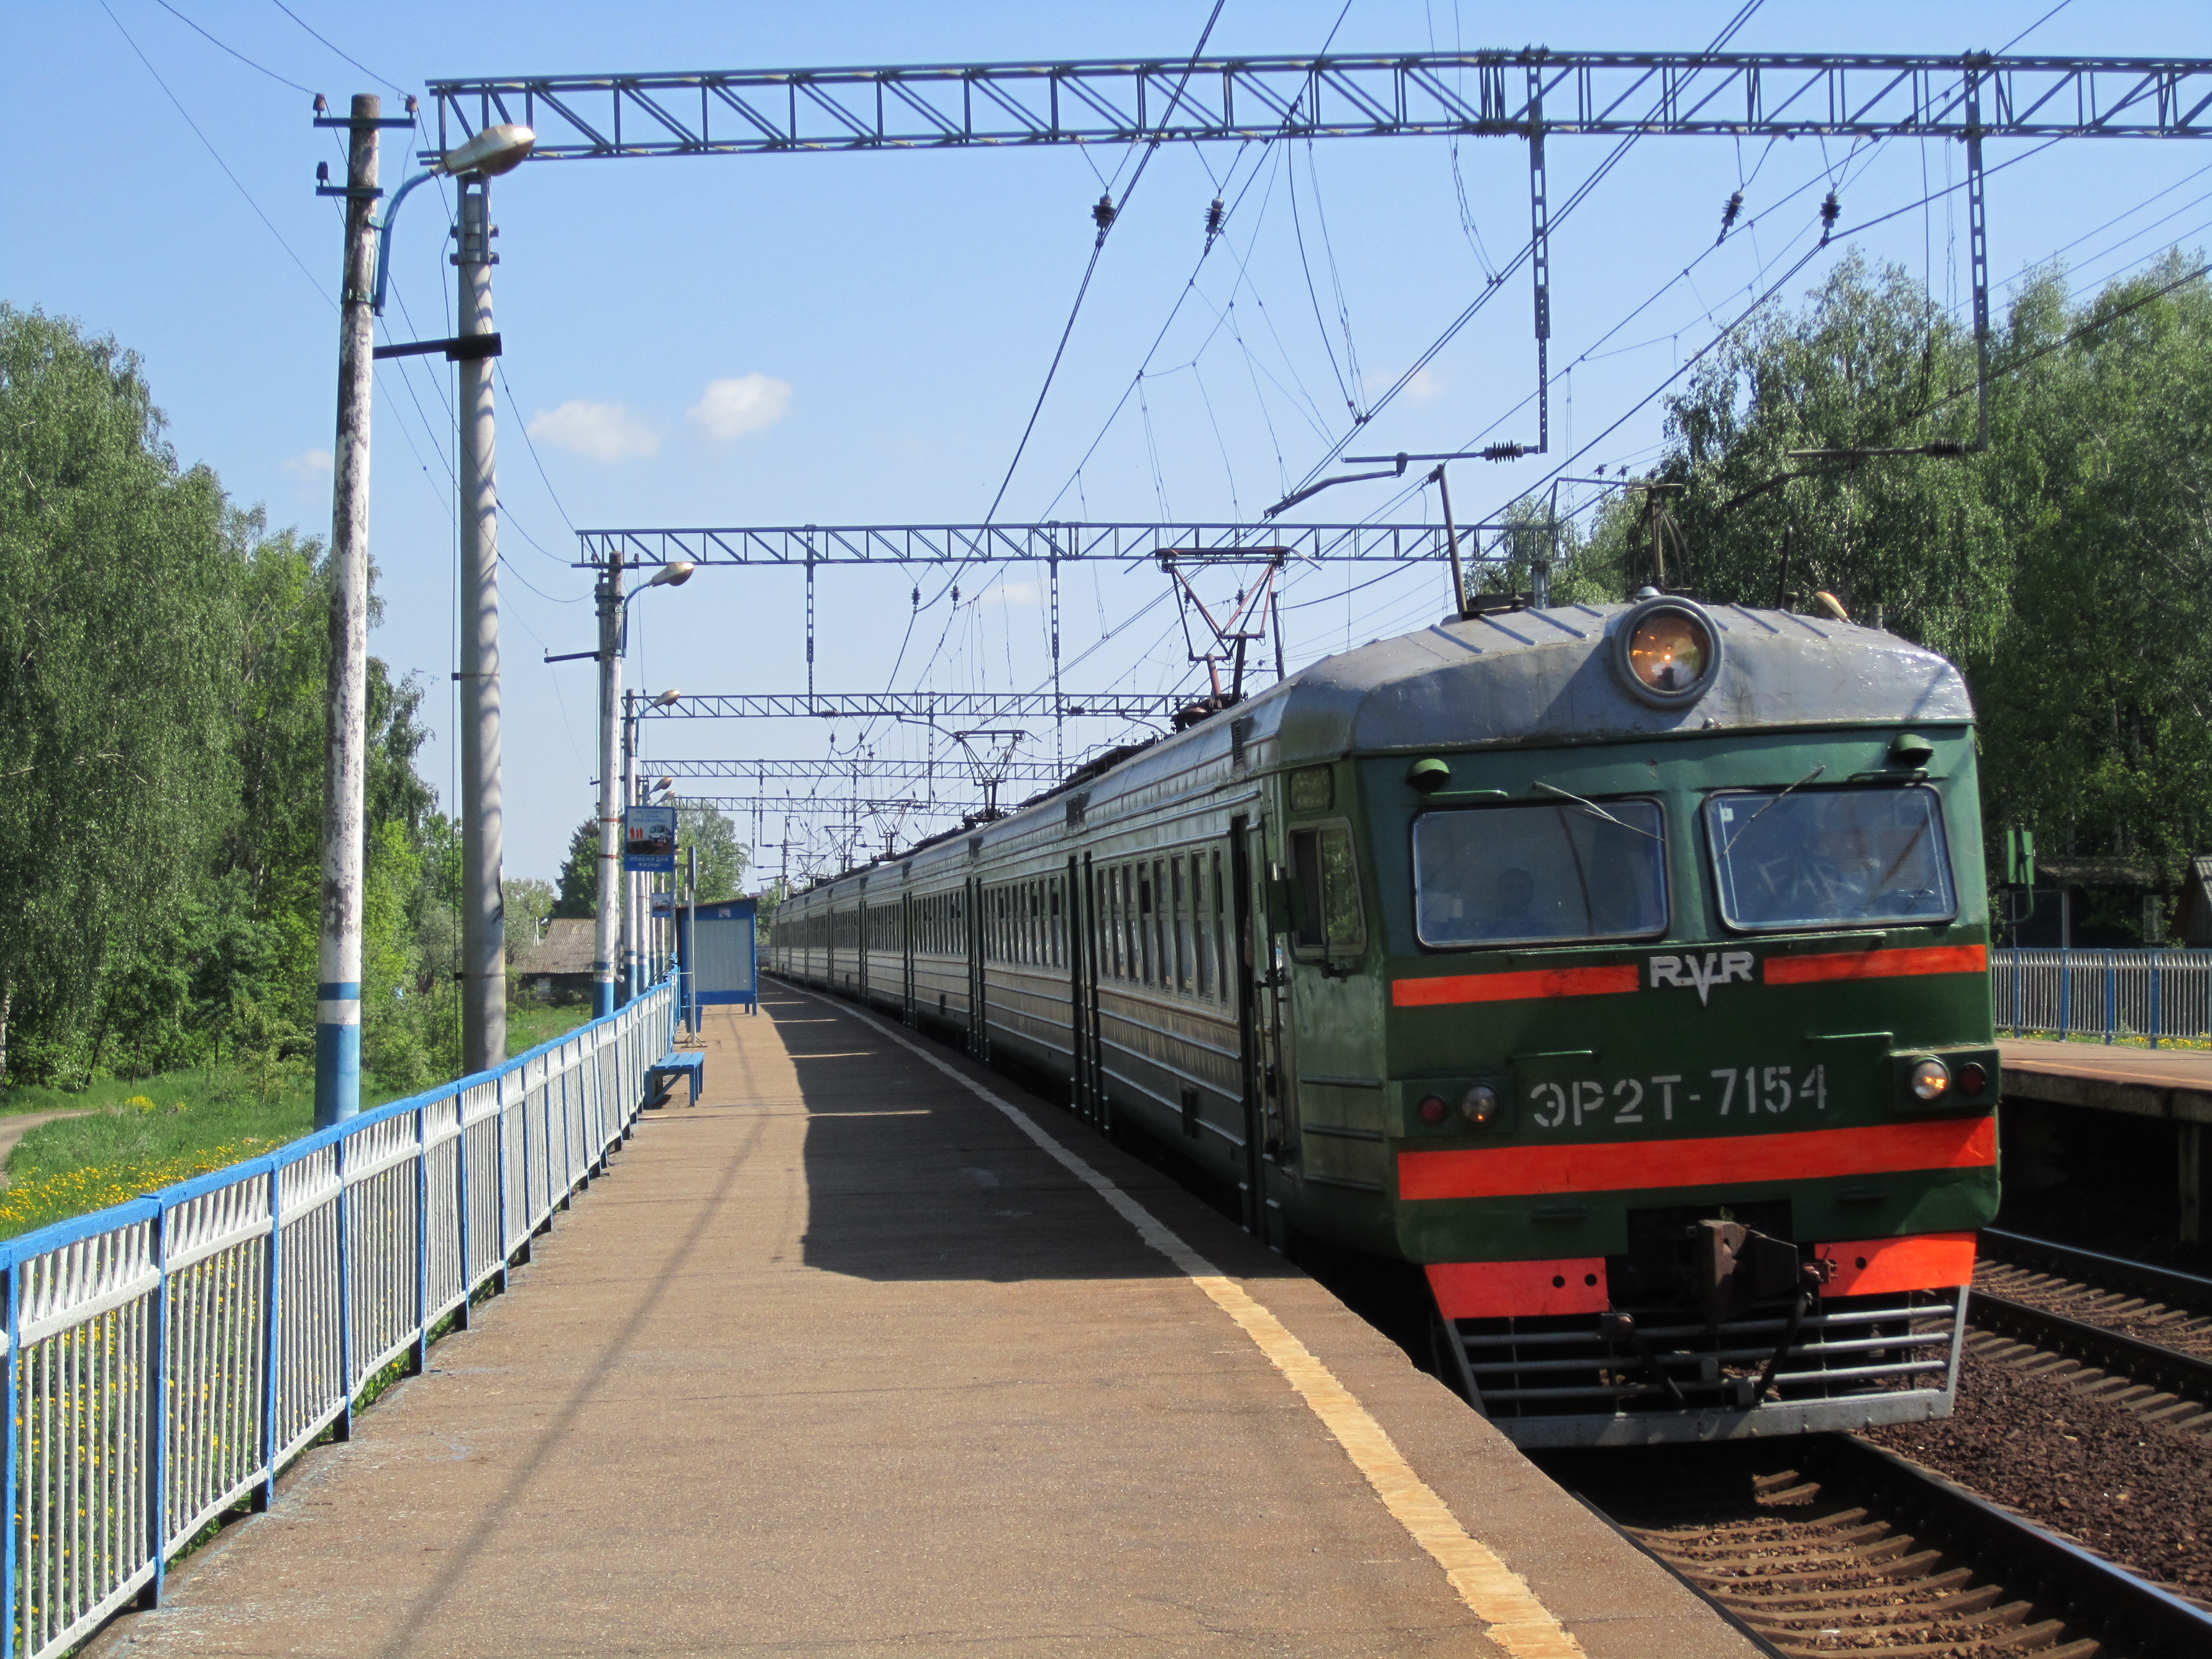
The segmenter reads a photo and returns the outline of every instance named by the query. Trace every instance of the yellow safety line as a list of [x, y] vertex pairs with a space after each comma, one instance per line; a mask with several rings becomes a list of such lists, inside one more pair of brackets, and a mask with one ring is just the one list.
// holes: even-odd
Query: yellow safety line
[[1468, 1533], [1439, 1496], [1418, 1474], [1371, 1413], [1280, 1320], [1087, 1162], [1054, 1139], [1012, 1104], [867, 1013], [844, 1010], [958, 1083], [994, 1108], [1132, 1224], [1146, 1243], [1166, 1257], [1240, 1327], [1288, 1381], [1366, 1479], [1390, 1514], [1437, 1564], [1464, 1604], [1488, 1626], [1484, 1635], [1520, 1659], [1586, 1659], [1579, 1643], [1495, 1552]]

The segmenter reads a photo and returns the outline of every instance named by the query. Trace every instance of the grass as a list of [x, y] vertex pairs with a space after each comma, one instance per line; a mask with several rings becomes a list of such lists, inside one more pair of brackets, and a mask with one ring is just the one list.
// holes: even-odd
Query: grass
[[[102, 1080], [80, 1091], [21, 1087], [0, 1091], [0, 1118], [51, 1110], [82, 1114], [33, 1127], [6, 1160], [7, 1188], [0, 1193], [0, 1238], [9, 1237], [271, 1151], [308, 1132], [313, 1127], [313, 1076], [296, 1068], [262, 1071], [224, 1066], [167, 1073], [132, 1081]], [[516, 1003], [509, 1011], [508, 1054], [520, 1054], [588, 1020], [587, 1006]], [[372, 1107], [398, 1097], [398, 1091], [379, 1090], [364, 1076], [362, 1104]]]
[[511, 1058], [588, 1022], [591, 1016], [588, 1004], [581, 1002], [565, 1004], [544, 1004], [513, 1000], [508, 1006], [507, 1052]]
[[[2064, 1036], [2055, 1032], [2029, 1030], [2023, 1034], [2025, 1037], [2035, 1040], [2107, 1046], [2102, 1032], [2076, 1031]], [[2160, 1050], [2205, 1052], [2212, 1049], [2212, 1037], [2165, 1037], [2159, 1038], [2156, 1047]], [[2110, 1046], [2151, 1048], [2151, 1039], [2145, 1035], [2121, 1030], [2114, 1035]], [[2015, 1034], [2001, 1020], [1998, 1024], [1998, 1036], [2009, 1038]]]

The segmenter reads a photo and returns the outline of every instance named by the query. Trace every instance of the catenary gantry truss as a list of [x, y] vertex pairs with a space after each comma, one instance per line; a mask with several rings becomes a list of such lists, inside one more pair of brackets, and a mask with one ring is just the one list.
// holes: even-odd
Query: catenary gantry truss
[[[932, 762], [907, 760], [766, 759], [741, 760], [655, 759], [642, 763], [653, 775], [689, 781], [722, 780], [752, 784], [763, 791], [769, 782], [833, 782], [856, 786], [904, 782], [955, 784], [968, 781], [974, 767], [967, 757], [955, 755]], [[1016, 783], [1056, 783], [1066, 773], [1065, 766], [1042, 761], [1000, 760], [993, 763], [989, 770], [1002, 781]]]
[[432, 81], [441, 149], [495, 121], [520, 121], [538, 133], [538, 161], [621, 156], [784, 153], [1327, 137], [1691, 134], [1748, 137], [2212, 137], [2212, 61], [2185, 59], [1766, 53], [1577, 52], [1544, 50], [1086, 62], [503, 77]]
[[836, 720], [890, 719], [933, 723], [976, 720], [1040, 720], [1093, 717], [1124, 721], [1164, 720], [1191, 702], [1189, 693], [1064, 693], [1043, 690], [1028, 693], [933, 692], [714, 694], [684, 693], [674, 702], [646, 704], [636, 710], [639, 719], [808, 718]]
[[1446, 534], [1443, 526], [1359, 524], [1260, 526], [1214, 523], [1006, 524], [602, 529], [579, 532], [583, 565], [602, 566], [617, 558], [626, 568], [647, 568], [684, 561], [708, 565], [789, 566], [811, 569], [834, 565], [925, 565], [1104, 561], [1132, 563], [1155, 559], [1161, 553], [1283, 556], [1295, 562], [1410, 563], [1447, 557]]

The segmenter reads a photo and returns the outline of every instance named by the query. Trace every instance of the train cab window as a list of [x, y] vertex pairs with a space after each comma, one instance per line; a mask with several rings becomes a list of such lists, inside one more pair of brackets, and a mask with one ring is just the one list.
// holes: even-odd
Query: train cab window
[[1936, 924], [1955, 916], [1957, 906], [1939, 799], [1934, 790], [1920, 786], [1730, 793], [1709, 796], [1704, 809], [1723, 917], [1730, 927], [1744, 930], [1785, 929], [1875, 923]]
[[1364, 923], [1352, 837], [1348, 828], [1333, 827], [1293, 831], [1289, 838], [1297, 899], [1292, 929], [1292, 945], [1297, 951], [1325, 952], [1332, 957], [1357, 953], [1364, 945]]
[[1662, 819], [1657, 802], [1624, 799], [1599, 804], [1572, 800], [1426, 812], [1415, 818], [1413, 832], [1417, 933], [1423, 945], [1443, 949], [1653, 935], [1664, 932], [1668, 918]]

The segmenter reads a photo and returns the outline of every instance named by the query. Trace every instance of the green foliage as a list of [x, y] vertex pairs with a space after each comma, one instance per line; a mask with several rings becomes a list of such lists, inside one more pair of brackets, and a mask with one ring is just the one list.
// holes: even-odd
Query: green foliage
[[549, 915], [560, 920], [592, 918], [598, 914], [598, 864], [600, 842], [599, 821], [595, 817], [580, 823], [574, 832], [556, 879], [556, 897]]
[[0, 1064], [11, 1028], [20, 1048], [50, 1055], [82, 1044], [106, 964], [143, 939], [156, 918], [188, 890], [234, 793], [228, 732], [239, 644], [237, 580], [243, 526], [206, 470], [179, 468], [134, 356], [108, 340], [88, 341], [68, 322], [0, 306]]
[[[331, 588], [323, 548], [229, 504], [211, 472], [179, 468], [134, 356], [67, 321], [0, 306], [0, 1076], [13, 1085], [87, 1085], [198, 1067], [232, 1095], [266, 1103], [299, 1097], [311, 1079], [319, 923]], [[417, 771], [422, 689], [369, 661], [363, 1042], [374, 1087], [407, 1089], [452, 1073], [458, 1057], [457, 941], [458, 839]]]
[[685, 805], [679, 810], [677, 864], [679, 880], [684, 878], [690, 867], [687, 859], [694, 850], [697, 859], [697, 900], [705, 902], [740, 896], [749, 849], [738, 842], [735, 826], [728, 817], [712, 806]]
[[514, 963], [520, 953], [535, 945], [542, 936], [544, 921], [551, 915], [558, 895], [553, 884], [539, 878], [509, 878], [501, 883], [506, 961]]
[[[2028, 825], [2051, 854], [2123, 861], [2171, 890], [2184, 859], [2212, 840], [2212, 287], [2178, 255], [2081, 303], [2056, 271], [2041, 272], [2020, 295], [1993, 343], [1990, 447], [1961, 459], [1870, 458], [1852, 465], [1790, 455], [1789, 451], [1970, 441], [1975, 435], [1974, 344], [1903, 271], [1847, 261], [1798, 314], [1773, 309], [1720, 353], [1669, 408], [1668, 443], [1656, 477], [1681, 489], [1662, 499], [1668, 583], [1725, 603], [1802, 605], [1818, 591], [1961, 663], [1981, 714], [1989, 826]], [[1654, 577], [1649, 492], [1631, 488], [1610, 500], [1589, 540], [1563, 554], [1559, 597], [1619, 596]]]

